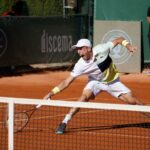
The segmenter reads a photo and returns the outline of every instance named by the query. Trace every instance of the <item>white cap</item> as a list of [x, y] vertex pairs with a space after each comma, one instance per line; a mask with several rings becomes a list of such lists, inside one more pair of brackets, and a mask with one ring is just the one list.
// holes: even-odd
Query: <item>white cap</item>
[[80, 39], [77, 43], [77, 44], [72, 46], [72, 49], [76, 49], [77, 48], [86, 46], [87, 47], [92, 47], [91, 42], [87, 39]]

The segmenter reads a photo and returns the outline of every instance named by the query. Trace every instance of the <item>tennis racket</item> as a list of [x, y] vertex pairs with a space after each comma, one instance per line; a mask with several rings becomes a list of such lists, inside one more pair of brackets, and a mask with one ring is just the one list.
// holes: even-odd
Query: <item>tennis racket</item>
[[[20, 132], [26, 127], [29, 122], [31, 117], [34, 113], [37, 109], [38, 111], [38, 107], [39, 108], [43, 105], [38, 104], [40, 105], [38, 105], [33, 108], [32, 109], [21, 112], [18, 112], [14, 114], [14, 131], [15, 133]], [[7, 129], [8, 127], [8, 121], [9, 119], [7, 115], [6, 124], [5, 122]], [[49, 100], [51, 99], [46, 99]]]

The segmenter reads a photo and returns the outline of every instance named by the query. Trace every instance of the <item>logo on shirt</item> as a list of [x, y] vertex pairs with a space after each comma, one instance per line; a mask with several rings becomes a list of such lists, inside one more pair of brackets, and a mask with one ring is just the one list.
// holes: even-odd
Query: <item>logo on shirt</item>
[[[130, 56], [131, 58], [131, 53], [123, 46], [122, 45], [118, 45], [110, 51], [110, 55], [113, 60], [114, 63], [120, 65], [118, 64], [122, 64], [129, 60]], [[119, 37], [124, 37], [126, 40], [132, 44], [132, 43], [131, 39], [127, 33], [121, 30], [111, 30], [105, 34], [102, 40], [102, 43], [107, 43], [105, 42], [111, 41], [116, 38]]]
[[1, 28], [0, 30], [0, 56], [2, 56], [6, 50], [7, 48], [7, 38], [5, 33]]

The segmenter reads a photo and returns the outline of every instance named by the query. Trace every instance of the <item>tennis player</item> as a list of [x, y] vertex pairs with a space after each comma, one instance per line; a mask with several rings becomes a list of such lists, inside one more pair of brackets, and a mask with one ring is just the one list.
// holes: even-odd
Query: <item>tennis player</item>
[[[110, 52], [113, 48], [119, 44], [120, 44], [125, 47], [132, 53], [136, 51], [137, 51], [137, 47], [133, 46], [126, 40], [122, 37], [118, 37], [118, 38], [103, 44], [99, 44], [93, 48], [92, 47], [91, 42], [87, 39], [80, 39], [77, 43], [77, 44], [72, 46], [72, 48], [76, 50], [80, 57], [78, 61], [75, 65], [69, 76], [57, 86], [52, 89], [43, 99], [47, 99], [68, 87], [78, 76], [85, 75], [85, 73], [88, 77], [88, 82], [83, 90], [82, 94], [78, 101], [86, 102], [90, 100], [90, 99], [94, 99], [94, 97], [102, 91], [105, 91], [112, 95], [112, 96], [117, 98], [129, 104], [136, 105], [142, 105], [142, 104], [133, 94], [131, 90], [122, 83], [119, 79], [119, 74], [110, 56], [109, 57]], [[71, 108], [68, 114], [66, 114], [64, 118], [56, 130], [56, 134], [63, 134], [65, 131], [66, 127], [68, 123], [71, 119], [79, 110], [79, 108]]]

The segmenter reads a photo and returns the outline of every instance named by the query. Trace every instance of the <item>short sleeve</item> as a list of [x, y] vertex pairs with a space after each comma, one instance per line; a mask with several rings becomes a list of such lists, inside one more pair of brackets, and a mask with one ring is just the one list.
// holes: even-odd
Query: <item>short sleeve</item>
[[83, 72], [82, 69], [82, 62], [80, 58], [79, 60], [75, 65], [72, 71], [71, 70], [71, 75], [74, 77], [80, 76]]

